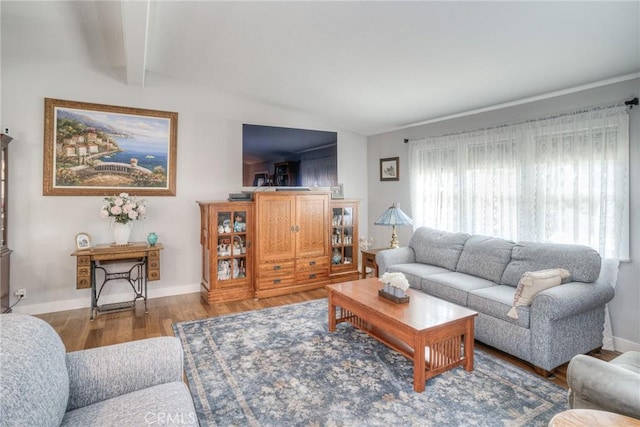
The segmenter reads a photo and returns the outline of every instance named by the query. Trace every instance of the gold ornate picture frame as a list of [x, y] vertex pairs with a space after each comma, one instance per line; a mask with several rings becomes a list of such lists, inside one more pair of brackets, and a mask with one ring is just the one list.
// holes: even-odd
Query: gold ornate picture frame
[[44, 196], [100, 196], [122, 192], [143, 196], [176, 196], [177, 121], [179, 113], [45, 98], [43, 192]]

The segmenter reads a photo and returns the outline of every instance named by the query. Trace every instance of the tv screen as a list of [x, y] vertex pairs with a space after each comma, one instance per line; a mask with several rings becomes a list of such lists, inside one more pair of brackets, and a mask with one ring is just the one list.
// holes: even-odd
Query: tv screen
[[265, 186], [288, 187], [329, 187], [337, 185], [337, 132], [278, 127], [249, 124], [243, 124], [242, 140], [243, 150], [243, 187], [261, 187]]

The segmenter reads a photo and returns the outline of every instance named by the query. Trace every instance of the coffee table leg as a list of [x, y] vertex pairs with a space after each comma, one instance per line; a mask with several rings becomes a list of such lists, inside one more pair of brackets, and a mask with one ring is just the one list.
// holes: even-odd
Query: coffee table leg
[[423, 392], [425, 389], [426, 376], [425, 371], [425, 348], [426, 344], [422, 337], [415, 337], [414, 352], [413, 356], [414, 368], [414, 390], [417, 392]]
[[334, 332], [336, 329], [336, 322], [335, 313], [336, 309], [334, 305], [333, 304], [332, 292], [330, 290], [328, 297], [328, 328], [329, 332]]
[[467, 371], [472, 371], [474, 364], [474, 318], [469, 318], [466, 323], [466, 329], [464, 341], [464, 352], [465, 360], [464, 369]]

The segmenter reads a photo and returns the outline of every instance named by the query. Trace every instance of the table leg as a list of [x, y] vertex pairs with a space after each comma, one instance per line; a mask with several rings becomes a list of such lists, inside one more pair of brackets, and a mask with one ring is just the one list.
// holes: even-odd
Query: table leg
[[97, 289], [95, 269], [95, 261], [92, 260], [90, 263], [91, 275], [91, 306], [90, 321], [93, 321], [95, 317], [95, 313], [97, 308]]
[[414, 340], [414, 350], [413, 354], [414, 370], [414, 390], [419, 393], [424, 391], [425, 389], [426, 376], [425, 371], [425, 348], [426, 344], [424, 339], [420, 336], [416, 336]]
[[336, 308], [334, 304], [333, 303], [332, 293], [333, 292], [329, 291], [328, 300], [328, 328], [329, 332], [335, 332], [336, 328], [336, 321], [335, 314]]
[[474, 318], [471, 318], [466, 321], [466, 329], [464, 341], [464, 352], [465, 360], [464, 369], [467, 371], [472, 371], [474, 364]]

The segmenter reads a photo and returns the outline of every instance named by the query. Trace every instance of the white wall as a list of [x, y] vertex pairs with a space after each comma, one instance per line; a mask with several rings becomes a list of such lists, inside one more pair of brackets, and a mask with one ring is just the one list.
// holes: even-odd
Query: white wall
[[[26, 288], [28, 297], [15, 307], [15, 311], [30, 314], [90, 306], [90, 290], [75, 290], [75, 277], [74, 236], [81, 231], [89, 233], [94, 243], [110, 242], [109, 221], [98, 216], [103, 197], [43, 197], [42, 189], [44, 97], [178, 112], [177, 197], [148, 197], [147, 220], [135, 222], [131, 240], [143, 241], [150, 230], [157, 232], [165, 248], [161, 256], [161, 281], [150, 283], [150, 297], [199, 291], [200, 273], [199, 210], [195, 200], [225, 200], [228, 193], [240, 191], [242, 184], [241, 136], [243, 122], [280, 126], [338, 131], [338, 178], [344, 184], [346, 197], [360, 198], [365, 207], [367, 190], [363, 174], [353, 168], [354, 164], [362, 165], [366, 156], [366, 138], [321, 122], [303, 114], [260, 104], [225, 94], [179, 83], [156, 76], [148, 76], [145, 88], [127, 86], [109, 73], [86, 64], [40, 61], [26, 52], [2, 60], [2, 126], [10, 126], [14, 139], [10, 147], [9, 247], [14, 251], [11, 257], [11, 289]], [[122, 283], [109, 288], [107, 296], [113, 298], [128, 288]], [[366, 224], [366, 209], [362, 209], [362, 221]]]
[[[410, 214], [411, 209], [407, 170], [407, 146], [402, 139], [412, 139], [474, 129], [523, 120], [586, 107], [624, 101], [640, 95], [640, 79], [635, 79], [516, 106], [405, 129], [369, 137], [368, 158], [368, 171], [369, 194], [374, 195], [369, 202], [369, 230], [376, 240], [377, 246], [383, 246], [389, 241], [391, 233], [388, 228], [371, 225], [391, 202], [399, 202], [406, 213]], [[640, 245], [640, 153], [640, 107], [629, 110], [630, 122], [630, 189], [631, 233], [630, 240], [631, 262], [621, 263], [615, 298], [610, 304], [615, 348], [621, 351], [632, 348], [640, 349]], [[379, 181], [379, 158], [400, 156], [400, 182]], [[398, 233], [401, 245], [406, 245], [412, 233], [411, 227], [401, 227]]]

